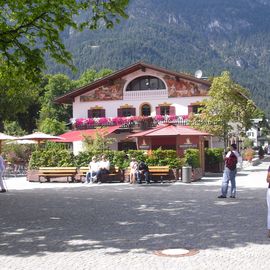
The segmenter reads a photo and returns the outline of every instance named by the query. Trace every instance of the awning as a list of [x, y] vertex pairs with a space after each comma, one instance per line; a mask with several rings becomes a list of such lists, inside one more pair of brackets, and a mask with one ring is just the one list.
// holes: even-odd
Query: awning
[[211, 134], [194, 129], [187, 126], [184, 126], [167, 124], [165, 125], [160, 125], [155, 128], [145, 131], [136, 133], [129, 136], [127, 137], [142, 137], [161, 136], [175, 136], [179, 135], [194, 136], [211, 136]]
[[84, 140], [84, 136], [91, 136], [93, 139], [96, 133], [97, 132], [101, 134], [105, 134], [108, 135], [112, 133], [120, 127], [118, 126], [112, 126], [110, 127], [100, 128], [96, 129], [78, 130], [74, 131], [70, 131], [61, 135], [58, 136], [62, 138], [63, 139], [55, 140], [53, 141], [58, 142], [63, 142], [65, 143], [78, 141], [82, 141]]

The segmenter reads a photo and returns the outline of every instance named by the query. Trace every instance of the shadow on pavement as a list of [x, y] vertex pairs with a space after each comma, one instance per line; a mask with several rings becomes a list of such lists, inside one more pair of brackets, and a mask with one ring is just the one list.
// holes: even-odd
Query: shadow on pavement
[[14, 191], [0, 195], [1, 215], [0, 255], [27, 257], [31, 255], [42, 256], [49, 252], [76, 252], [103, 249], [108, 254], [135, 252], [145, 252], [174, 247], [203, 249], [236, 248], [240, 246], [247, 246], [251, 243], [265, 244], [265, 230], [266, 216], [265, 189], [241, 189], [238, 199], [217, 199], [219, 188], [209, 186], [181, 185], [168, 185], [165, 190], [163, 185], [152, 186], [145, 185], [139, 187], [121, 186], [107, 187], [49, 189]]

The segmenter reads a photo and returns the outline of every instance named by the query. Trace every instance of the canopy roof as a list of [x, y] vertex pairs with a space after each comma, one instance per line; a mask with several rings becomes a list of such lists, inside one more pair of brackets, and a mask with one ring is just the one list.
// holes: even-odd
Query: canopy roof
[[211, 134], [194, 129], [187, 126], [184, 126], [167, 124], [165, 125], [160, 125], [153, 129], [141, 132], [139, 132], [129, 136], [130, 137], [142, 137], [161, 136], [175, 136], [179, 135], [196, 136], [210, 136]]
[[108, 135], [112, 133], [120, 127], [118, 126], [111, 126], [113, 127], [109, 127], [97, 129], [92, 129], [82, 130], [70, 131], [58, 136], [62, 139], [58, 140], [53, 140], [56, 142], [65, 142], [63, 143], [70, 142], [80, 141], [84, 140], [84, 136], [91, 136], [92, 138], [95, 136], [96, 132], [103, 134], [107, 134]]

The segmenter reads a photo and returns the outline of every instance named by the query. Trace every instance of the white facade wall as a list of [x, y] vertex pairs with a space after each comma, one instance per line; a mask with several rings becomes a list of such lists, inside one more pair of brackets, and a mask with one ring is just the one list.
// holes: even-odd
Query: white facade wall
[[[88, 118], [88, 110], [92, 107], [98, 106], [103, 107], [106, 111], [106, 117], [117, 117], [117, 109], [126, 104], [131, 105], [136, 109], [136, 115], [140, 115], [140, 106], [145, 103], [151, 104], [151, 116], [156, 116], [156, 107], [165, 102], [170, 104], [175, 107], [176, 115], [188, 115], [188, 106], [192, 103], [199, 102], [208, 97], [202, 96], [184, 97], [168, 98], [168, 91], [166, 83], [163, 79], [164, 74], [151, 70], [147, 69], [146, 72], [138, 71], [128, 75], [122, 78], [126, 81], [124, 88], [123, 95], [123, 100], [115, 100], [80, 102], [80, 96], [76, 97], [73, 106], [73, 118]], [[163, 81], [166, 87], [166, 90], [159, 90], [137, 91], [126, 92], [125, 90], [128, 84], [133, 80], [141, 76], [153, 76], [157, 77]], [[87, 96], [87, 93], [83, 94]]]

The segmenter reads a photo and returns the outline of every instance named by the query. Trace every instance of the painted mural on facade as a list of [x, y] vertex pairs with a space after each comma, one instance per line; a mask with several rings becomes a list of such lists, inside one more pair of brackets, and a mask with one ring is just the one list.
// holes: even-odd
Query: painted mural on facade
[[168, 88], [168, 96], [171, 97], [181, 97], [200, 96], [206, 96], [208, 92], [209, 87], [205, 85], [190, 81], [179, 78], [179, 80], [176, 80], [175, 77], [170, 76], [166, 75], [164, 78]]
[[123, 98], [123, 87], [125, 83], [125, 80], [121, 79], [119, 79], [115, 81], [114, 80], [113, 84], [107, 84], [99, 87], [88, 92], [88, 93], [81, 96], [80, 97], [80, 101], [83, 102], [95, 101], [102, 100], [122, 100]]

